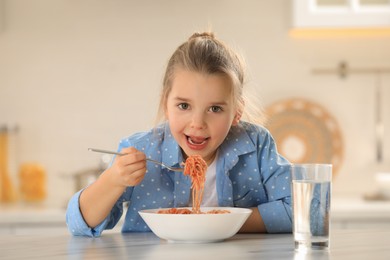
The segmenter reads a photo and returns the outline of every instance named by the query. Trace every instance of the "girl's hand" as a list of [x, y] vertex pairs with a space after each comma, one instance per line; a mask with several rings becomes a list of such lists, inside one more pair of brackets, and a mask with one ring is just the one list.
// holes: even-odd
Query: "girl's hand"
[[130, 148], [122, 149], [121, 153], [126, 153], [125, 155], [117, 156], [116, 157], [111, 167], [102, 173], [96, 182], [93, 183], [82, 192], [80, 196], [80, 209], [87, 224], [91, 227], [95, 227], [101, 223], [107, 216], [110, 212], [120, 196], [122, 195], [126, 187], [138, 185], [144, 178], [146, 171], [146, 157], [144, 153], [139, 151], [131, 147]]
[[144, 153], [132, 147], [131, 147], [120, 150], [121, 153], [127, 153], [124, 155], [117, 155], [114, 161], [112, 166], [108, 170], [109, 178], [115, 186], [125, 187], [130, 186], [135, 186], [139, 184], [143, 179], [145, 175], [146, 171], [146, 157]]

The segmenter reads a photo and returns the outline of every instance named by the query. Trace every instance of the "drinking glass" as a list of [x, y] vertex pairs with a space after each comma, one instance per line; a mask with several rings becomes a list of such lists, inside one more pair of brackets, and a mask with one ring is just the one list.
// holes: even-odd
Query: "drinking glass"
[[292, 190], [293, 229], [293, 233], [295, 244], [295, 249], [301, 251], [306, 251], [314, 249], [326, 250], [329, 249], [330, 225], [331, 194], [332, 172], [332, 164], [292, 164], [291, 168]]

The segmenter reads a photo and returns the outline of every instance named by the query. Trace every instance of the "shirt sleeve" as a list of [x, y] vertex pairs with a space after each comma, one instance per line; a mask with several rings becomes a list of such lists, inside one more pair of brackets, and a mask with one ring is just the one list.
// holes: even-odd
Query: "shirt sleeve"
[[277, 148], [271, 135], [268, 133], [263, 141], [259, 156], [263, 178], [263, 182], [269, 202], [258, 205], [258, 208], [263, 220], [268, 233], [288, 233], [292, 232], [292, 222], [291, 199], [291, 192], [290, 163], [282, 156], [277, 152]]
[[[85, 221], [80, 210], [79, 200], [80, 196], [84, 189], [80, 191], [73, 195], [68, 204], [66, 215], [66, 222], [69, 230], [72, 235], [78, 236], [82, 236], [97, 237], [101, 236], [102, 232], [107, 229], [112, 229], [119, 221], [123, 213], [123, 203], [127, 201], [125, 198], [129, 198], [132, 192], [132, 188], [128, 187], [122, 195], [117, 201], [106, 218], [97, 226], [93, 228], [89, 227]], [[117, 151], [119, 152], [125, 147], [131, 146], [129, 138], [125, 138], [121, 140]], [[133, 138], [139, 138], [140, 134], [135, 134]], [[109, 168], [111, 166], [115, 157], [113, 157], [110, 163]]]
[[120, 218], [123, 212], [122, 204], [116, 202], [116, 204], [108, 216], [97, 226], [93, 228], [89, 227], [85, 221], [80, 210], [79, 203], [79, 199], [83, 189], [72, 196], [68, 204], [66, 215], [66, 220], [67, 226], [71, 234], [75, 236], [80, 236], [99, 237], [105, 229], [109, 229], [113, 228]]

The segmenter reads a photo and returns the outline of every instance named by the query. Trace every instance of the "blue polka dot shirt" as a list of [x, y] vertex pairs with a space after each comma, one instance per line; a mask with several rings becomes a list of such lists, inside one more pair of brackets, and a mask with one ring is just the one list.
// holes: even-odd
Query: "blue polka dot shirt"
[[[264, 127], [242, 122], [237, 126], [232, 127], [223, 143], [219, 146], [219, 154], [216, 164], [216, 185], [219, 206], [248, 208], [257, 207], [265, 224], [268, 233], [282, 233], [291, 232], [292, 228], [290, 178], [290, 163], [278, 153], [273, 138]], [[158, 208], [183, 207], [189, 205], [191, 190], [191, 179], [180, 172], [172, 172], [158, 165], [148, 162], [146, 175], [142, 182], [136, 186], [127, 188], [104, 221], [95, 228], [88, 227], [83, 218], [79, 208], [79, 197], [82, 191], [77, 192], [69, 201], [66, 217], [68, 228], [73, 235], [100, 236], [103, 230], [113, 228], [118, 222], [124, 212], [124, 204], [128, 206], [121, 232], [145, 232], [150, 230], [138, 213], [138, 210]], [[147, 157], [161, 161], [167, 165], [178, 167], [183, 160], [181, 149], [171, 134], [168, 124], [163, 124], [149, 131], [135, 134], [120, 141], [118, 151], [131, 146], [145, 153]]]

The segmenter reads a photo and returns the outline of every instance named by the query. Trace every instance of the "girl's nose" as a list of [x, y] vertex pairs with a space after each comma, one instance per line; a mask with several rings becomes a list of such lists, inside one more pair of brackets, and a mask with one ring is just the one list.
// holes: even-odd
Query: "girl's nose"
[[204, 115], [200, 113], [197, 113], [192, 116], [191, 124], [191, 128], [198, 129], [203, 129], [205, 126], [205, 120]]

